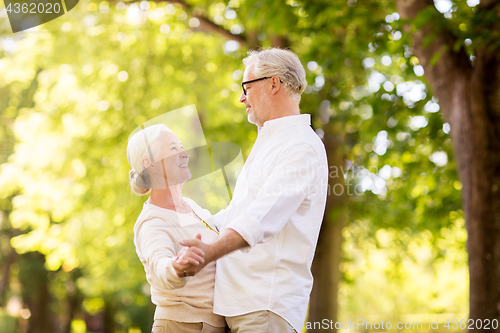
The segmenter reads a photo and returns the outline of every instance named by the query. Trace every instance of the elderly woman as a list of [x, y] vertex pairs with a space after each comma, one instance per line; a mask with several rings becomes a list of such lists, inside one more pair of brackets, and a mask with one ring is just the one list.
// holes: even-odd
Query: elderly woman
[[188, 276], [186, 270], [193, 265], [203, 264], [203, 252], [195, 247], [187, 248], [180, 246], [179, 240], [197, 237], [205, 242], [212, 243], [218, 239], [218, 233], [204, 221], [210, 217], [210, 212], [199, 207], [194, 201], [182, 196], [182, 186], [192, 176], [188, 167], [189, 155], [183, 149], [182, 144], [176, 136], [167, 126], [161, 124], [147, 127], [136, 133], [128, 142], [127, 157], [132, 169], [129, 175], [132, 190], [139, 195], [151, 194], [145, 203], [134, 227], [134, 241], [137, 253], [145, 268], [147, 280], [151, 286], [152, 302], [157, 305], [154, 317], [153, 333], [182, 332], [225, 332], [225, 318], [213, 313], [213, 301], [215, 270], [215, 262], [208, 264], [197, 276]]

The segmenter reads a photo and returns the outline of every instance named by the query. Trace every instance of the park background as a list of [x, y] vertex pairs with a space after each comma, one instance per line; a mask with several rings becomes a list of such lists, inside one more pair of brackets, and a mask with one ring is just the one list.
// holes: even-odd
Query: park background
[[[499, 108], [498, 1], [400, 0], [269, 1], [255, 0], [210, 1], [206, 0], [121, 2], [82, 0], [74, 9], [54, 21], [13, 35], [3, 6], [0, 11], [0, 332], [112, 332], [149, 333], [154, 312], [144, 271], [133, 246], [133, 225], [145, 199], [132, 194], [128, 184], [127, 139], [133, 130], [150, 119], [188, 105], [195, 105], [207, 142], [231, 142], [237, 144], [246, 158], [256, 137], [256, 127], [247, 122], [244, 106], [238, 102], [243, 74], [242, 60], [248, 50], [260, 47], [288, 47], [298, 55], [306, 69], [308, 85], [301, 102], [301, 111], [312, 115], [312, 127], [324, 141], [330, 161], [330, 193], [313, 269], [315, 280], [309, 310], [309, 321], [362, 319], [374, 321], [424, 322], [439, 320], [442, 331], [466, 331], [441, 327], [449, 319], [500, 319], [498, 283], [500, 260], [498, 186]], [[206, 187], [206, 206], [214, 213], [225, 205], [225, 198], [210, 194]]]

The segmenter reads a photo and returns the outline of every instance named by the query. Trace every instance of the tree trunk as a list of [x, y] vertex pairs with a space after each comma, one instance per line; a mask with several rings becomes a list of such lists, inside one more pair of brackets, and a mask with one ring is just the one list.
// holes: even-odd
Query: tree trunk
[[79, 290], [76, 282], [78, 278], [82, 276], [82, 273], [77, 269], [71, 272], [72, 280], [67, 286], [67, 296], [68, 312], [67, 316], [63, 325], [63, 333], [71, 333], [71, 324], [77, 312], [80, 310], [83, 297], [81, 291]]
[[14, 264], [16, 260], [17, 256], [17, 252], [13, 249], [11, 248], [7, 259], [2, 268], [2, 277], [0, 280], [0, 306], [2, 307], [6, 305], [6, 301], [7, 299], [6, 295], [9, 288], [10, 278], [10, 271], [12, 264]]
[[50, 309], [51, 297], [48, 285], [48, 273], [44, 266], [45, 260], [44, 255], [38, 252], [27, 253], [21, 256], [22, 258], [19, 263], [21, 267], [20, 274], [20, 279], [22, 286], [24, 303], [28, 306], [30, 313], [28, 321], [27, 333], [42, 333], [53, 332]]
[[6, 257], [2, 267], [1, 266], [2, 273], [0, 281], [0, 306], [2, 307], [6, 305], [7, 301], [7, 295], [10, 283], [10, 273], [11, 267], [16, 261], [18, 257], [17, 253], [10, 243], [10, 240], [14, 237], [20, 235], [20, 230], [12, 228], [9, 218], [12, 211], [12, 199], [19, 194], [17, 191], [4, 199], [8, 202], [4, 210], [0, 211], [0, 233], [6, 236], [6, 240], [0, 240], [0, 245], [3, 249], [0, 254], [5, 254]]
[[469, 84], [469, 110], [471, 121], [470, 126], [458, 126], [457, 135], [464, 135], [467, 129], [472, 131], [466, 136], [472, 141], [467, 145], [468, 149], [461, 152], [461, 163], [466, 162], [465, 166], [461, 167], [462, 171], [461, 179], [466, 180], [467, 188], [464, 183], [462, 194], [464, 199], [463, 204], [467, 222], [470, 283], [470, 319], [496, 319], [500, 321], [500, 193], [500, 75], [500, 57], [496, 54], [483, 50], [478, 50], [475, 68]]
[[[470, 318], [474, 320], [481, 319], [484, 326], [485, 320], [500, 320], [500, 249], [500, 57], [497, 51], [486, 46], [479, 46], [476, 50], [476, 63], [472, 66], [463, 48], [455, 53], [452, 48], [457, 39], [445, 30], [438, 31], [431, 43], [426, 46], [422, 40], [433, 32], [433, 28], [428, 24], [414, 33], [412, 50], [421, 62], [432, 89], [439, 100], [443, 114], [451, 127], [451, 136], [460, 179], [462, 184], [462, 202], [468, 234], [469, 273], [470, 277]], [[420, 11], [428, 6], [433, 6], [433, 0], [417, 1], [407, 1], [399, 0], [397, 4], [402, 18], [414, 18]], [[477, 16], [481, 11], [495, 10], [499, 1], [482, 1], [476, 9]], [[441, 55], [436, 64], [431, 64], [430, 60], [439, 51]]]
[[112, 302], [112, 300], [106, 300], [105, 303], [103, 319], [103, 333], [114, 333], [115, 331], [115, 322], [114, 318], [115, 312], [114, 306]]
[[[331, 134], [326, 134], [324, 141], [327, 153], [329, 169], [338, 171], [331, 174], [336, 176], [329, 177], [327, 204], [312, 268], [314, 280], [309, 309], [309, 315], [307, 321], [311, 323], [308, 332], [318, 332], [322, 331], [319, 324], [315, 328], [314, 323], [320, 323], [325, 319], [335, 322], [337, 321], [338, 307], [338, 286], [341, 279], [341, 275], [339, 267], [342, 257], [341, 244], [342, 246], [342, 230], [346, 222], [345, 208], [346, 188], [342, 172], [345, 162], [342, 148], [343, 144], [342, 137]], [[340, 129], [334, 131], [329, 123], [329, 127], [325, 127], [325, 133], [332, 132], [339, 133]]]

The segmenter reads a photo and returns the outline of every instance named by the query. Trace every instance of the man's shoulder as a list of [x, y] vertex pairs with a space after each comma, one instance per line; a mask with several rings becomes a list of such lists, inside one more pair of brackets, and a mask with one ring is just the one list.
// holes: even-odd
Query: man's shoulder
[[309, 146], [317, 153], [321, 155], [325, 152], [325, 147], [323, 142], [315, 131], [309, 126], [305, 126], [298, 126], [289, 129], [289, 132], [287, 136], [288, 138], [285, 145], [284, 144], [283, 149], [288, 149], [294, 146], [300, 146], [305, 147]]

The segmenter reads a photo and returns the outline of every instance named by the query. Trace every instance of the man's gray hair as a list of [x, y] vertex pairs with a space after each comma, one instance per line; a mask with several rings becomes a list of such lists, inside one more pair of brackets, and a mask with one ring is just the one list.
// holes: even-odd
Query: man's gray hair
[[254, 74], [258, 77], [269, 77], [275, 75], [277, 75], [284, 84], [289, 96], [293, 97], [298, 102], [300, 102], [300, 97], [307, 85], [305, 71], [297, 55], [291, 51], [277, 48], [253, 50], [248, 52], [248, 56], [242, 61], [247, 69], [250, 65], [254, 65]]

